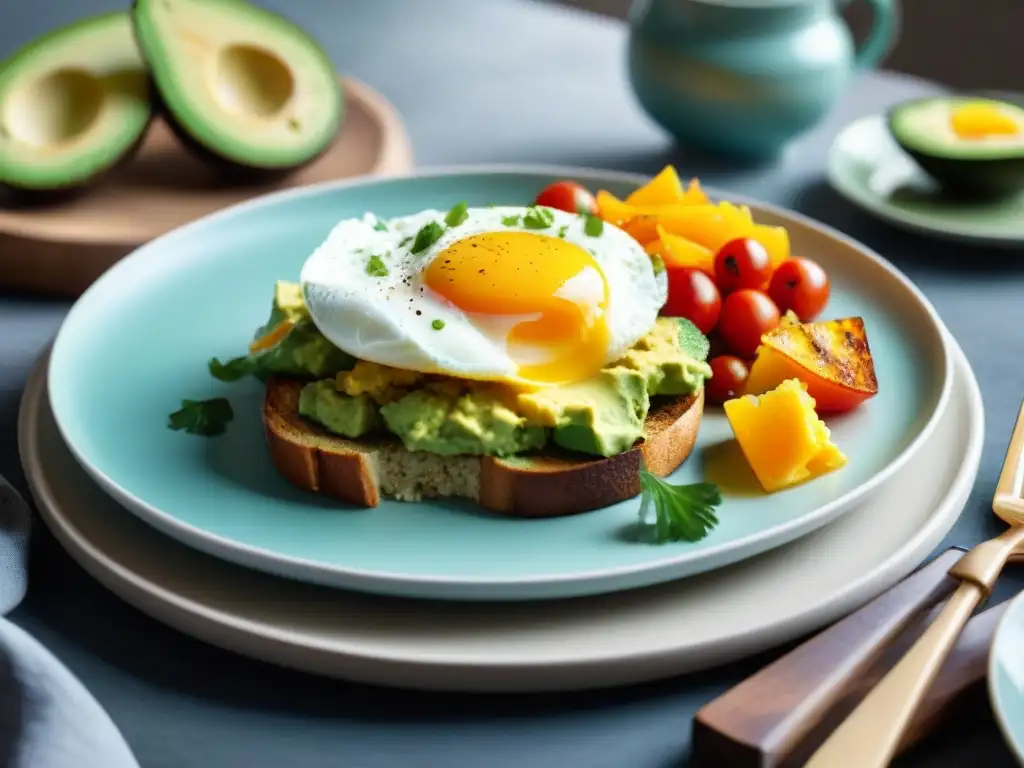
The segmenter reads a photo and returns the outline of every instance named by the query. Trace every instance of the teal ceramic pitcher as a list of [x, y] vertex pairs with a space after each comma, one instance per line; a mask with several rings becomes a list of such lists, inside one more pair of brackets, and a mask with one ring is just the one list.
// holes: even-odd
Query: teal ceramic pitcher
[[858, 50], [834, 0], [637, 0], [630, 10], [629, 77], [638, 100], [648, 114], [687, 148], [748, 159], [764, 159], [776, 155], [789, 141], [816, 124], [842, 95], [856, 70], [874, 67], [889, 49], [898, 31], [896, 0], [867, 0], [873, 8], [873, 28]]

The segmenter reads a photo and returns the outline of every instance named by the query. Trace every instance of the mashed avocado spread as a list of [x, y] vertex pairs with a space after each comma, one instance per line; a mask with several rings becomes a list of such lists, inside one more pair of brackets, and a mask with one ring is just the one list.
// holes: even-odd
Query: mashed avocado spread
[[275, 286], [273, 307], [268, 322], [255, 333], [254, 344], [280, 329], [287, 329], [281, 339], [266, 347], [250, 352], [248, 359], [254, 372], [262, 374], [277, 374], [321, 379], [351, 368], [355, 361], [353, 357], [334, 346], [314, 325], [304, 304], [299, 284], [279, 281]]
[[366, 395], [349, 396], [338, 392], [335, 379], [324, 379], [306, 385], [301, 392], [298, 407], [299, 415], [318, 423], [331, 432], [350, 438], [357, 438], [372, 431], [380, 425], [380, 418], [377, 404]]
[[652, 397], [685, 395], [697, 391], [710, 376], [707, 339], [686, 319], [660, 317], [650, 332], [615, 362], [585, 381], [524, 393], [505, 386], [423, 374], [355, 360], [331, 345], [311, 324], [297, 284], [277, 283], [271, 320], [257, 333], [257, 339], [268, 335], [283, 321], [291, 323], [286, 334], [272, 346], [258, 353], [267, 372], [321, 379], [306, 385], [300, 395], [299, 414], [337, 434], [353, 439], [383, 429], [399, 437], [408, 450], [444, 454], [480, 454], [507, 456], [543, 448], [550, 441], [566, 449], [608, 457], [627, 450], [641, 437]]

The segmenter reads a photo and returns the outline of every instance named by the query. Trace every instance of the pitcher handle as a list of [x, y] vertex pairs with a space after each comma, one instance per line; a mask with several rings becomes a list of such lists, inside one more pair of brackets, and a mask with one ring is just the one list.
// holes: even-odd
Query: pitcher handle
[[[872, 7], [872, 25], [867, 37], [855, 54], [855, 66], [859, 69], [873, 69], [890, 49], [896, 37], [898, 31], [899, 17], [897, 8], [894, 3], [899, 0], [865, 0]], [[843, 6], [848, 4], [854, 0], [842, 0]]]

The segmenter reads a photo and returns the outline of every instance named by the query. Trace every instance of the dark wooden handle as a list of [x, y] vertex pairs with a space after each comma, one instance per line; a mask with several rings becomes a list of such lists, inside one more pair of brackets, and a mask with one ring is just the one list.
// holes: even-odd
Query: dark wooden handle
[[[694, 764], [735, 768], [788, 768], [802, 763], [924, 630], [937, 604], [949, 596], [958, 583], [946, 573], [964, 552], [955, 548], [945, 552], [865, 606], [815, 636], [706, 705], [697, 713], [693, 728]], [[984, 676], [988, 648], [1001, 607], [995, 607], [973, 618], [948, 660], [900, 749], [904, 749], [932, 729], [952, 702]]]

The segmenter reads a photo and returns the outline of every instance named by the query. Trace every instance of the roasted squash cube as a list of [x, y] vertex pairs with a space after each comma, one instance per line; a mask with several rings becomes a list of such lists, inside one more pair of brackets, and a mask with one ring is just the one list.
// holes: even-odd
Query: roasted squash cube
[[815, 411], [815, 403], [802, 382], [789, 378], [773, 390], [759, 396], [747, 395], [724, 402], [724, 410], [740, 449], [764, 490], [770, 493], [799, 484], [843, 466], [848, 460], [831, 441], [831, 432]]

